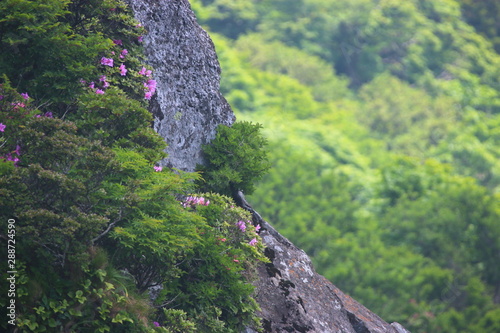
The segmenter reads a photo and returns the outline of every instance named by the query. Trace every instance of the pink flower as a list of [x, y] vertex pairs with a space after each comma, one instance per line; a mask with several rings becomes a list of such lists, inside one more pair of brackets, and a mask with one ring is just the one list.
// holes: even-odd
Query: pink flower
[[53, 113], [51, 112], [46, 112], [44, 115], [44, 116], [49, 118], [53, 118]]
[[86, 84], [86, 81], [82, 79], [81, 78], [79, 82], [82, 84]]
[[103, 88], [106, 88], [110, 86], [109, 82], [105, 81], [103, 84]]
[[153, 79], [149, 80], [148, 79], [146, 86], [147, 84], [147, 87], [151, 88], [149, 89], [154, 88], [154, 89], [156, 88], [156, 84], [157, 84], [156, 80], [151, 80]]
[[100, 89], [96, 89], [95, 93], [101, 95], [105, 93], [104, 91]]
[[25, 98], [23, 99], [28, 100], [29, 98], [29, 97], [28, 93], [21, 93], [22, 98]]
[[138, 38], [138, 42], [143, 42], [143, 36], [139, 36]]
[[245, 232], [246, 228], [246, 223], [243, 221], [238, 221], [236, 224], [236, 226], [241, 230], [239, 231]]
[[142, 68], [138, 73], [138, 74], [143, 75], [147, 74], [146, 73], [146, 69], [147, 68], [143, 67]]
[[162, 171], [162, 167], [160, 166], [154, 166], [155, 173], [156, 172], [161, 172]]
[[125, 76], [128, 70], [126, 69], [124, 64], [121, 64], [119, 68], [120, 70], [120, 74], [123, 76]]
[[19, 162], [19, 158], [15, 157], [11, 157], [13, 156], [9, 153], [2, 158], [7, 159], [5, 160], [10, 161], [14, 162], [14, 164], [17, 168], [17, 162]]
[[145, 94], [144, 98], [148, 100], [150, 100], [152, 96], [152, 93], [150, 91], [146, 91], [148, 92], [145, 92]]
[[16, 149], [14, 150], [14, 154], [15, 152], [19, 157], [21, 155], [20, 150], [21, 149], [19, 145], [16, 145]]
[[258, 232], [261, 228], [260, 224], [257, 224], [255, 227], [255, 231]]
[[152, 94], [154, 94], [156, 90], [156, 80], [148, 80], [145, 84], [144, 82], [144, 87]]
[[13, 103], [10, 104], [14, 106], [14, 109], [18, 109], [20, 107], [25, 107], [25, 104], [24, 103], [17, 102]]
[[141, 27], [143, 26], [141, 25], [143, 24], [139, 23], [134, 27], [138, 27], [136, 28]]
[[147, 70], [145, 74], [147, 77], [151, 77], [152, 73], [152, 71], [151, 70]]
[[225, 238], [220, 238], [219, 240], [223, 242], [226, 242], [227, 239]]
[[233, 262], [239, 263], [239, 260], [235, 259], [233, 259]]
[[107, 78], [105, 75], [101, 75], [99, 78], [100, 83], [101, 82], [105, 82]]
[[113, 40], [113, 43], [116, 45], [123, 45], [122, 40]]
[[258, 243], [257, 239], [255, 238], [253, 238], [250, 242], [249, 240], [249, 245], [254, 246]]
[[153, 321], [154, 326], [156, 327], [160, 327], [160, 324], [159, 323], [155, 321], [154, 323]]
[[124, 57], [126, 55], [128, 54], [128, 50], [127, 49], [123, 49], [121, 53]]
[[101, 64], [104, 65], [112, 67], [114, 66], [113, 61], [113, 59], [112, 58], [108, 58], [102, 57], [101, 60]]
[[4, 132], [4, 131], [6, 127], [7, 126], [2, 123], [0, 123], [0, 132]]
[[93, 83], [92, 81], [89, 85], [89, 88], [94, 89], [95, 87], [94, 81]]

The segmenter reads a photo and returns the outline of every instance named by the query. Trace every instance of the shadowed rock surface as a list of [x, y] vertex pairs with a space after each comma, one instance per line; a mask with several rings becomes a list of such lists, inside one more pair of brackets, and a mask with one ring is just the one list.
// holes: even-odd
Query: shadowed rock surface
[[197, 163], [202, 163], [202, 159], [200, 147], [215, 137], [215, 131], [218, 124], [232, 125], [235, 118], [230, 107], [220, 92], [220, 68], [213, 43], [207, 33], [199, 26], [187, 0], [128, 0], [129, 4], [133, 10], [136, 18], [150, 32], [143, 38], [148, 64], [154, 68], [154, 77], [157, 81], [157, 91], [151, 101], [150, 110], [155, 117], [154, 128], [165, 139], [169, 146], [166, 151], [170, 155], [161, 164], [165, 166], [178, 168], [187, 171], [194, 171]]
[[[154, 67], [157, 84], [157, 94], [152, 101], [150, 110], [155, 116], [154, 128], [167, 140], [169, 157], [162, 164], [190, 171], [202, 162], [201, 145], [213, 139], [218, 124], [231, 125], [234, 121], [234, 114], [219, 91], [220, 69], [213, 44], [205, 31], [198, 25], [187, 0], [129, 0], [137, 18], [150, 32], [144, 40], [149, 64]], [[258, 270], [259, 279], [254, 283], [256, 287], [256, 298], [260, 305], [265, 332], [313, 332], [324, 333], [333, 332], [364, 333], [386, 332], [391, 333], [408, 333], [403, 327], [397, 323], [389, 324], [344, 293], [323, 277], [315, 272], [309, 257], [266, 222], [248, 205], [247, 209], [251, 211], [255, 222], [262, 225], [261, 235], [267, 247], [266, 254], [272, 263], [261, 265]], [[256, 332], [251, 328], [247, 328], [246, 333]]]

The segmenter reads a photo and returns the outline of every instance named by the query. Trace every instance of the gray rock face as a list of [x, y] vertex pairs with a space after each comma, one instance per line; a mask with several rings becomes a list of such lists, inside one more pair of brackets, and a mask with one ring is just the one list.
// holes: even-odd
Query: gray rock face
[[410, 333], [397, 323], [388, 324], [375, 314], [343, 292], [322, 276], [316, 273], [309, 257], [266, 222], [261, 219], [262, 230], [260, 234], [266, 246], [266, 256], [272, 261], [258, 268], [259, 280], [255, 282], [256, 290], [256, 299], [261, 307], [260, 316], [263, 320], [265, 332], [352, 333]]
[[[155, 116], [155, 129], [167, 140], [169, 157], [162, 164], [189, 171], [193, 171], [197, 163], [202, 163], [200, 146], [213, 138], [218, 124], [232, 125], [234, 116], [229, 106], [219, 91], [220, 69], [212, 42], [207, 34], [197, 23], [187, 0], [128, 0], [137, 18], [150, 31], [144, 42], [149, 63], [154, 67], [157, 84], [157, 95], [152, 101], [150, 110]], [[258, 267], [259, 280], [255, 282], [257, 300], [261, 307], [260, 315], [263, 321], [265, 332], [370, 333], [409, 333], [398, 323], [389, 324], [345, 294], [323, 277], [316, 273], [308, 256], [284, 237], [254, 211], [253, 216], [262, 226], [261, 235], [266, 246], [266, 254], [272, 262]], [[255, 329], [247, 328], [245, 333], [254, 333]]]
[[174, 167], [187, 171], [194, 171], [197, 163], [202, 163], [200, 147], [215, 137], [215, 129], [219, 124], [232, 125], [235, 118], [229, 105], [219, 91], [220, 75], [221, 71], [213, 43], [207, 33], [199, 26], [187, 0], [128, 0], [136, 18], [149, 31], [143, 40], [148, 62], [154, 69], [154, 78], [157, 82], [157, 91], [151, 101], [150, 110], [155, 117], [154, 128], [166, 140], [168, 147], [166, 151], [170, 156], [160, 163], [164, 166]]

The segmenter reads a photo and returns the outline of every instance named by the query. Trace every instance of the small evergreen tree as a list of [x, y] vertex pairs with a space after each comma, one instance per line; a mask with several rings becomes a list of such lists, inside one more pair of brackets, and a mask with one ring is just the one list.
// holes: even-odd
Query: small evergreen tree
[[233, 196], [239, 189], [250, 195], [255, 189], [255, 182], [261, 179], [265, 173], [269, 170], [270, 166], [265, 148], [267, 141], [260, 133], [261, 125], [248, 122], [237, 122], [231, 127], [223, 125], [219, 125], [215, 139], [209, 144], [203, 147], [204, 155], [206, 159], [206, 165], [197, 165], [197, 170], [201, 172], [203, 180], [196, 182], [203, 191], [209, 192], [212, 191], [229, 196]]

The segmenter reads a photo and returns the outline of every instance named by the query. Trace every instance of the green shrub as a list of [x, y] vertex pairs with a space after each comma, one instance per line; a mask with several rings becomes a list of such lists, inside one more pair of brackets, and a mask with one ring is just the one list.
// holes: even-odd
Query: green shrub
[[260, 134], [261, 125], [248, 122], [237, 122], [231, 127], [223, 125], [219, 125], [215, 139], [210, 144], [203, 146], [203, 151], [206, 161], [205, 165], [198, 165], [197, 169], [201, 174], [203, 181], [198, 181], [197, 183], [202, 191], [211, 192], [215, 192], [229, 196], [233, 196], [239, 189], [250, 195], [255, 189], [254, 185], [256, 181], [260, 180], [270, 167], [265, 148], [267, 141]]

